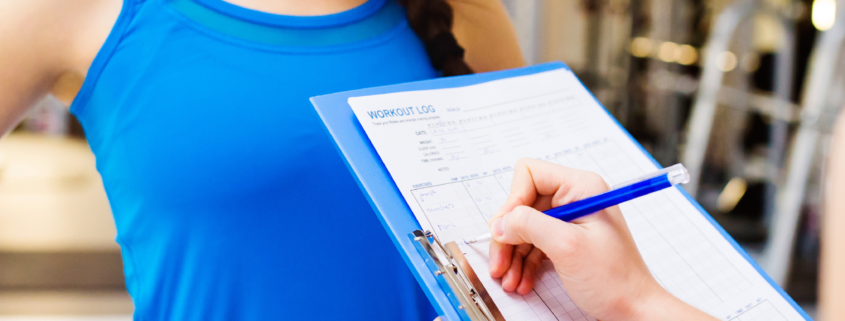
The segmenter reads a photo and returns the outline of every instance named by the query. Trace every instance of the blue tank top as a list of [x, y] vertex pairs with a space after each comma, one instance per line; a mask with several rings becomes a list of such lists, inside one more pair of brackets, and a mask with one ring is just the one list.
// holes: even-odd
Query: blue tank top
[[351, 10], [332, 15], [307, 17], [274, 15], [238, 7], [219, 0], [126, 0], [115, 26], [94, 61], [71, 109], [83, 125], [111, 204], [123, 258], [127, 288], [135, 303], [137, 320], [433, 320], [434, 311], [337, 153], [320, 119], [309, 102], [310, 96], [436, 77], [420, 41], [409, 27], [403, 9], [392, 0], [372, 0]]

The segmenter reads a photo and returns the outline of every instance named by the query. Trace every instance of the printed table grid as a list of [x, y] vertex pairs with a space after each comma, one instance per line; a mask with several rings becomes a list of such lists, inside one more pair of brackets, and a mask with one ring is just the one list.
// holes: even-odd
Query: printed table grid
[[[627, 203], [620, 206], [636, 242], [649, 269], [661, 285], [679, 298], [701, 309], [708, 310], [751, 287], [751, 283], [719, 252], [681, 211], [662, 191]], [[513, 172], [508, 171], [493, 175], [435, 186], [415, 189], [412, 193], [440, 239], [445, 242], [453, 241], [487, 232], [486, 222], [506, 200]], [[611, 185], [635, 178], [644, 174], [645, 170], [632, 166], [633, 162], [613, 141], [605, 140], [548, 157], [544, 159], [569, 167], [595, 172]], [[574, 305], [564, 291], [558, 280], [549, 283], [547, 279], [532, 293], [544, 302], [558, 320], [576, 320], [589, 318], [583, 312], [569, 313]], [[548, 272], [548, 278], [557, 279], [555, 271], [544, 267], [544, 273]], [[551, 292], [555, 285], [565, 294], [559, 298]], [[525, 297], [530, 306], [536, 306], [537, 298]], [[550, 316], [537, 314], [538, 320], [544, 320]], [[526, 310], [510, 312], [530, 313]]]
[[[699, 308], [707, 310], [731, 298], [753, 285], [726, 259], [686, 217], [679, 215], [680, 209], [661, 192], [649, 195], [633, 201], [625, 206], [623, 211], [639, 248], [646, 249], [643, 256], [655, 277], [671, 292], [683, 300]], [[656, 254], [655, 249], [662, 251]]]
[[[508, 293], [501, 289], [500, 281], [492, 279], [487, 273], [476, 273], [489, 294], [496, 302], [498, 308], [504, 317], [509, 320], [542, 321], [554, 320], [559, 321], [596, 321], [596, 319], [588, 315], [574, 304], [562, 285], [559, 278], [550, 261], [544, 261], [542, 266], [538, 271], [534, 290], [528, 294], [523, 296], [516, 293]], [[489, 267], [486, 244], [461, 247], [466, 250], [465, 257], [475, 270], [487, 271]]]
[[786, 321], [786, 319], [768, 300], [764, 300], [755, 306], [730, 319], [729, 321]]

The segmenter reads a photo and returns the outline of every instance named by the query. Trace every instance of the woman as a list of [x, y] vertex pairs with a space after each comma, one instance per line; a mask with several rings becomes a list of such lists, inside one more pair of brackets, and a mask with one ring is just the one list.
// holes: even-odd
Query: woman
[[[123, 257], [127, 288], [134, 301], [137, 320], [222, 320], [315, 319], [432, 320], [434, 312], [336, 152], [308, 98], [320, 94], [466, 73], [516, 67], [524, 64], [502, 6], [494, 0], [456, 1], [422, 0], [322, 0], [142, 0], [93, 0], [65, 1], [33, 0], [0, 2], [0, 132], [7, 132], [34, 102], [67, 79], [85, 74], [85, 80], [70, 108], [82, 124], [97, 161], [113, 212]], [[454, 9], [454, 38], [451, 33]]]

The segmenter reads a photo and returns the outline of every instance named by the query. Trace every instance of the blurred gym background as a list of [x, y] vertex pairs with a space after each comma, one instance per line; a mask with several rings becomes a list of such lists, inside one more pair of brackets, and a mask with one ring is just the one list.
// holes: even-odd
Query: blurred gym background
[[[612, 114], [664, 165], [682, 162], [690, 169], [694, 179], [686, 188], [810, 315], [815, 315], [819, 243], [821, 173], [832, 123], [843, 102], [840, 58], [845, 29], [845, 1], [827, 0], [504, 0], [518, 33], [524, 55], [530, 64], [556, 60], [565, 61]], [[60, 80], [55, 95], [48, 97], [12, 132], [0, 140], [0, 320], [131, 320], [132, 304], [124, 288], [121, 260], [109, 207], [81, 127], [66, 110], [82, 83], [81, 76]]]

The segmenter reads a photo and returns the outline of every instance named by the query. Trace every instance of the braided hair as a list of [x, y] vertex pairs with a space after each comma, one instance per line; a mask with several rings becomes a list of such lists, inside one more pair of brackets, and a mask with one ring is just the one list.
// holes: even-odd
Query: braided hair
[[457, 42], [452, 32], [452, 28], [454, 16], [452, 8], [445, 0], [398, 0], [406, 9], [409, 24], [416, 34], [423, 42], [432, 65], [436, 70], [441, 71], [443, 76], [450, 76], [472, 74], [472, 70], [464, 60], [464, 50]]

